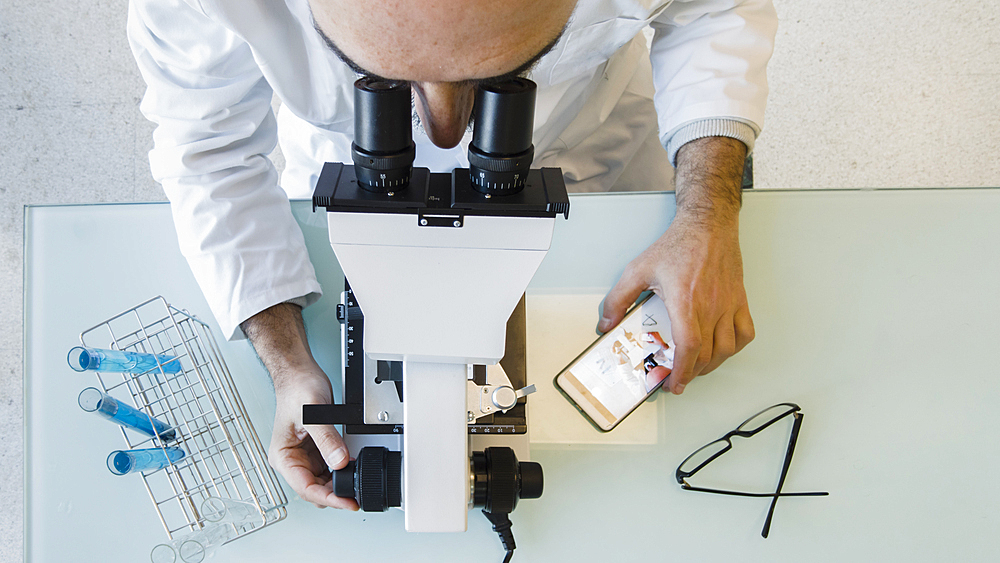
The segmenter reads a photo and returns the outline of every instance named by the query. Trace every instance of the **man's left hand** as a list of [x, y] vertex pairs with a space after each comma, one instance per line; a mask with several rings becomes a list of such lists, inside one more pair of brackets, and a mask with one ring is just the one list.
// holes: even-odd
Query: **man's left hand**
[[598, 330], [605, 333], [621, 321], [628, 309], [645, 289], [653, 290], [664, 302], [671, 322], [671, 336], [675, 344], [673, 369], [663, 386], [679, 395], [694, 377], [711, 372], [728, 358], [743, 349], [755, 336], [743, 281], [742, 260], [739, 243], [740, 186], [746, 149], [741, 142], [726, 138], [712, 137], [685, 144], [678, 155], [677, 184], [677, 214], [667, 231], [654, 243], [627, 266], [623, 275], [605, 298]]
[[694, 377], [713, 371], [726, 359], [743, 349], [754, 337], [754, 330], [743, 282], [741, 253], [736, 229], [708, 228], [676, 220], [661, 237], [627, 266], [623, 275], [604, 300], [602, 320], [598, 328], [603, 332], [615, 327], [643, 291], [652, 290], [664, 301], [671, 321], [671, 336], [675, 344], [674, 363], [669, 377], [663, 385], [679, 395]]

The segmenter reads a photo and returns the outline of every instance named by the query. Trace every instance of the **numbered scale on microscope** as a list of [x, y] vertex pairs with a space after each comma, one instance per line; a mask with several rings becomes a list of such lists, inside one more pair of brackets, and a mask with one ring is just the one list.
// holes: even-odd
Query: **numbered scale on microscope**
[[511, 181], [507, 182], [491, 182], [486, 172], [482, 171], [470, 173], [471, 182], [480, 192], [485, 193], [487, 197], [492, 197], [493, 194], [501, 194], [505, 192], [512, 192], [523, 188], [525, 184], [525, 180], [522, 175], [516, 173], [511, 176]]

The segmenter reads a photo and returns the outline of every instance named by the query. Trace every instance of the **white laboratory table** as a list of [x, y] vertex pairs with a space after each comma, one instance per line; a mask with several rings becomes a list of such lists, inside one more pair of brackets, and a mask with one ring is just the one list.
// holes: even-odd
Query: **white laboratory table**
[[[593, 338], [600, 295], [612, 285], [629, 259], [657, 237], [673, 215], [673, 195], [666, 193], [573, 196], [570, 221], [558, 220], [552, 247], [528, 291], [528, 377], [542, 389], [531, 411], [532, 457], [545, 467], [545, 493], [540, 500], [521, 503], [513, 515], [517, 563], [573, 561], [990, 561], [999, 560], [1000, 452], [1000, 189], [746, 192], [741, 232], [747, 290], [757, 333], [756, 341], [714, 373], [697, 380], [681, 398], [662, 394], [609, 436], [597, 435], [552, 390], [550, 378]], [[139, 480], [112, 476], [103, 464], [108, 451], [122, 446], [115, 428], [76, 407], [77, 392], [94, 382], [92, 374], [71, 372], [64, 357], [82, 331], [157, 294], [215, 324], [179, 252], [167, 204], [29, 207], [26, 217], [25, 283], [26, 559], [31, 563], [72, 561], [147, 562], [150, 548], [165, 537]], [[247, 562], [378, 561], [501, 561], [499, 541], [478, 512], [470, 512], [468, 533], [442, 535], [405, 533], [401, 512], [355, 513], [316, 509], [286, 488], [290, 501], [286, 520], [223, 547], [214, 560]], [[736, 498], [682, 491], [672, 476], [678, 463], [690, 452], [730, 430], [755, 411], [784, 400], [800, 404], [805, 417], [784, 491], [826, 490], [829, 497], [780, 499], [768, 540], [759, 536], [770, 499]], [[318, 361], [331, 374], [339, 374], [338, 326], [333, 313], [343, 278], [326, 240], [325, 217], [306, 202], [292, 202], [326, 293], [305, 315]], [[744, 441], [692, 480], [704, 486], [770, 491], [776, 484], [791, 421]], [[274, 400], [266, 375], [245, 342], [222, 343], [223, 352], [263, 443], [269, 440]]]

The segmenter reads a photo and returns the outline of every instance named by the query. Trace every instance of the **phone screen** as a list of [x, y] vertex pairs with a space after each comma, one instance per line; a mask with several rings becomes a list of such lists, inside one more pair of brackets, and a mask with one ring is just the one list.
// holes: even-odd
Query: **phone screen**
[[668, 372], [672, 368], [674, 348], [670, 335], [670, 324], [664, 304], [659, 297], [651, 295], [630, 311], [619, 325], [601, 337], [570, 364], [555, 379], [556, 386], [602, 431], [610, 430], [660, 387], [665, 377], [656, 377], [649, 372], [654, 366], [665, 366]]

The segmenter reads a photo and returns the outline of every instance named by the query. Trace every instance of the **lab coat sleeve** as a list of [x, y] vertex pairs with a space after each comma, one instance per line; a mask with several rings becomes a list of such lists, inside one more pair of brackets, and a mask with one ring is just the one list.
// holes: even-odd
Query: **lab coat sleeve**
[[276, 147], [276, 123], [271, 107], [272, 90], [264, 78], [247, 43], [186, 0], [131, 0], [127, 27], [130, 46], [148, 88], [140, 107], [144, 115], [156, 124], [153, 150], [149, 153], [152, 176], [161, 183], [170, 202], [180, 247], [226, 338], [243, 338], [239, 323], [272, 305], [305, 297], [307, 305], [319, 298], [321, 292], [300, 230], [292, 214], [287, 197], [278, 185], [276, 170], [266, 155]]
[[[692, 125], [702, 128], [728, 120], [749, 126], [756, 137], [763, 125], [767, 94], [766, 65], [772, 54], [777, 25], [777, 16], [771, 0], [676, 0], [650, 23], [654, 30], [651, 52], [655, 92], [654, 99], [657, 111], [661, 143], [669, 150], [672, 163], [680, 146], [670, 140], [684, 128], [685, 137], [691, 136]], [[745, 132], [728, 135], [738, 138]], [[732, 130], [741, 131], [734, 124]]]

